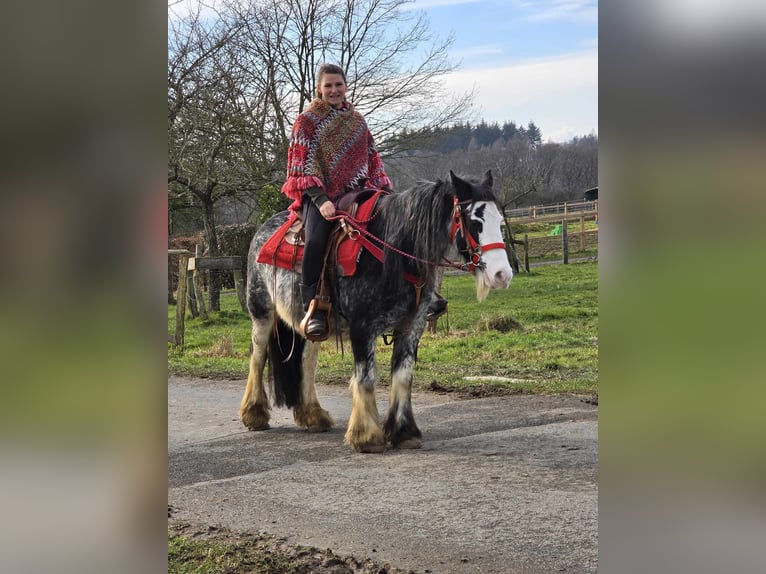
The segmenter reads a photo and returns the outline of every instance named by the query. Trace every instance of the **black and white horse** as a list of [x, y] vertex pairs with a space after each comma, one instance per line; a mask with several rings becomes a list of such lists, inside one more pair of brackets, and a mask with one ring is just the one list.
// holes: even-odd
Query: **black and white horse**
[[[353, 277], [339, 277], [332, 297], [334, 318], [351, 343], [355, 367], [350, 382], [354, 402], [345, 440], [356, 452], [383, 452], [388, 444], [397, 448], [420, 448], [422, 435], [415, 422], [411, 404], [413, 369], [418, 344], [425, 327], [427, 307], [434, 296], [438, 265], [454, 244], [477, 282], [477, 300], [482, 301], [491, 289], [506, 289], [513, 278], [501, 232], [502, 217], [492, 191], [492, 176], [489, 170], [481, 180], [469, 177], [461, 178], [451, 172], [448, 181], [422, 182], [408, 190], [380, 197], [376, 214], [366, 229], [384, 251], [382, 263], [367, 250], [363, 250]], [[248, 259], [247, 300], [252, 322], [252, 348], [247, 385], [240, 407], [241, 420], [251, 431], [269, 429], [270, 409], [262, 374], [269, 355], [273, 377], [272, 399], [275, 405], [293, 408], [295, 422], [311, 431], [326, 431], [334, 424], [329, 414], [320, 406], [315, 389], [316, 364], [320, 343], [307, 341], [300, 335], [299, 324], [304, 315], [300, 293], [300, 275], [293, 271], [257, 262], [258, 252], [269, 237], [287, 220], [288, 212], [279, 213], [264, 223], [251, 242]], [[376, 338], [390, 332], [393, 337], [389, 410], [381, 426], [375, 400], [376, 366]], [[413, 276], [421, 288], [414, 286]]]

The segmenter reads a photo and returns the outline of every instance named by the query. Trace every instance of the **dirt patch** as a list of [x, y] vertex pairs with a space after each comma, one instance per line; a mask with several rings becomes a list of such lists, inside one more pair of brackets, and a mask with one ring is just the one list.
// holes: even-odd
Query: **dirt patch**
[[445, 386], [436, 381], [432, 381], [426, 390], [440, 394], [452, 394], [456, 397], [466, 399], [470, 398], [524, 394], [523, 390], [507, 387], [484, 384], [478, 384], [466, 386], [455, 387]]
[[[524, 389], [486, 384], [477, 384], [473, 385], [456, 387], [446, 386], [436, 381], [432, 381], [424, 390], [443, 395], [449, 394], [458, 399], [467, 399], [500, 396], [518, 395], [527, 394], [536, 394]], [[598, 406], [598, 394], [590, 394], [585, 396], [581, 395], [572, 395], [579, 396], [581, 401], [587, 404]]]
[[226, 529], [171, 521], [172, 508], [168, 508], [168, 572], [201, 572], [238, 574], [419, 574], [414, 571], [396, 568], [385, 562], [381, 564], [370, 558], [361, 559], [350, 556], [339, 556], [329, 549], [290, 544], [283, 538], [263, 533], [236, 533]]

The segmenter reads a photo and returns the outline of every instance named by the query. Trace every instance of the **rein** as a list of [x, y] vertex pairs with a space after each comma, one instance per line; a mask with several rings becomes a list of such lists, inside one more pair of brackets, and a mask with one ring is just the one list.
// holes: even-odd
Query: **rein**
[[[347, 212], [341, 210], [337, 210], [338, 215], [331, 217], [330, 220], [339, 220], [341, 227], [348, 238], [353, 241], [360, 241], [364, 247], [368, 249], [373, 256], [381, 262], [383, 262], [383, 250], [377, 245], [371, 242], [370, 239], [378, 242], [381, 246], [386, 247], [404, 256], [417, 261], [428, 264], [432, 264], [431, 262], [423, 260], [400, 250], [367, 231], [361, 224], [371, 220], [360, 222]], [[421, 280], [408, 272], [404, 272], [405, 279], [417, 286], [422, 286], [423, 284]]]
[[[453, 245], [458, 231], [466, 239], [469, 262], [454, 262], [444, 258], [444, 263], [436, 262], [422, 259], [401, 250], [369, 232], [360, 224], [367, 223], [379, 214], [379, 209], [367, 221], [359, 221], [346, 211], [336, 209], [336, 215], [328, 219], [339, 221], [345, 233], [350, 240], [361, 242], [379, 261], [383, 262], [383, 252], [381, 247], [385, 247], [405, 257], [423, 264], [436, 267], [452, 268], [473, 273], [477, 268], [483, 269], [485, 264], [482, 258], [482, 252], [494, 249], [505, 249], [505, 244], [501, 242], [492, 243], [484, 245], [479, 244], [469, 231], [464, 219], [461, 206], [471, 204], [471, 200], [460, 202], [455, 195], [453, 202], [452, 227], [450, 233], [450, 241]], [[405, 279], [417, 286], [423, 284], [420, 279], [405, 272]]]

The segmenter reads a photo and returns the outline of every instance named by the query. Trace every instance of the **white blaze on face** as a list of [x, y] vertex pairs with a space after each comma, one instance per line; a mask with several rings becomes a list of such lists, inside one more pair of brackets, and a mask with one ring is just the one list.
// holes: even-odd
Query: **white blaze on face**
[[[477, 298], [480, 302], [484, 300], [491, 289], [504, 289], [508, 287], [513, 276], [513, 272], [508, 259], [506, 250], [502, 248], [494, 248], [489, 250], [482, 250], [482, 258], [486, 266], [483, 270], [477, 269], [475, 273], [477, 284]], [[482, 230], [476, 239], [480, 246], [484, 246], [497, 243], [504, 244], [504, 239], [502, 235], [502, 229], [503, 217], [494, 202], [475, 202], [468, 219], [478, 219], [482, 221]]]

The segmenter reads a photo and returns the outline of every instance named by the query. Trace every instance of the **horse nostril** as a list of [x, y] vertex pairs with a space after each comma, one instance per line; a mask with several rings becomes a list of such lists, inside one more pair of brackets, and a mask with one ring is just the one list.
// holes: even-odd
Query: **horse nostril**
[[505, 270], [500, 270], [495, 273], [495, 278], [498, 283], [506, 283], [508, 280], [508, 276]]

